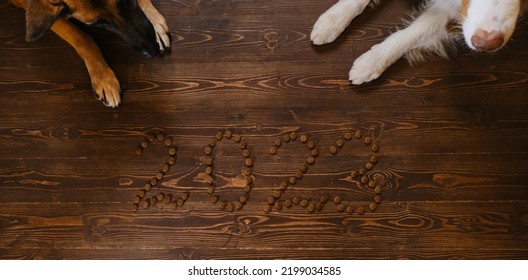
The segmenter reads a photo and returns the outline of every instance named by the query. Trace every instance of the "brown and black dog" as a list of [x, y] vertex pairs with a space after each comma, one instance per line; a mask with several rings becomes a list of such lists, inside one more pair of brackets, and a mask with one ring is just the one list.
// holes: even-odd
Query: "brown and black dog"
[[73, 46], [86, 65], [96, 97], [109, 107], [117, 107], [121, 101], [121, 91], [119, 82], [114, 73], [103, 58], [99, 49], [90, 36], [82, 31], [67, 18], [73, 18], [88, 25], [100, 26], [120, 35], [129, 46], [149, 57], [153, 57], [170, 48], [170, 35], [165, 19], [152, 4], [151, 0], [10, 0], [13, 4], [26, 10], [26, 40], [30, 42], [38, 39], [49, 29]]

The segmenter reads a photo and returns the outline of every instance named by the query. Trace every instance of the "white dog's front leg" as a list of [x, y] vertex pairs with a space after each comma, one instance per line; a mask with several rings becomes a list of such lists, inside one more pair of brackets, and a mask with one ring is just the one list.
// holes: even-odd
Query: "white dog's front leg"
[[402, 56], [390, 49], [391, 46], [386, 41], [374, 46], [368, 51], [356, 59], [349, 73], [349, 79], [353, 85], [359, 85], [376, 79], [392, 64]]
[[361, 14], [371, 1], [369, 0], [341, 0], [334, 5], [320, 16], [313, 27], [310, 38], [314, 45], [320, 45], [332, 42], [339, 36], [357, 15]]
[[438, 46], [446, 35], [447, 33], [445, 29], [449, 16], [438, 9], [432, 9], [429, 7], [408, 27], [393, 34], [381, 43], [374, 46], [368, 51], [356, 59], [349, 73], [349, 79], [351, 83], [357, 85], [371, 81], [377, 78], [390, 66], [408, 52], [414, 49], [429, 49], [433, 46]]

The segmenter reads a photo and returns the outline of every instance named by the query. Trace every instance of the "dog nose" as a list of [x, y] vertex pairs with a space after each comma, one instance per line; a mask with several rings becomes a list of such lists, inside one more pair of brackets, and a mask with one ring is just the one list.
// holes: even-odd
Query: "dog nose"
[[133, 45], [133, 48], [137, 51], [143, 54], [145, 57], [152, 58], [156, 56], [160, 53], [160, 49], [157, 43], [155, 42], [141, 42], [143, 43]]
[[479, 28], [472, 37], [471, 42], [475, 49], [479, 51], [494, 51], [499, 49], [503, 45], [504, 41], [504, 36], [501, 32], [495, 31], [488, 32]]
[[159, 47], [158, 49], [148, 50], [146, 50], [142, 51], [143, 55], [148, 58], [152, 58], [158, 55], [159, 53]]

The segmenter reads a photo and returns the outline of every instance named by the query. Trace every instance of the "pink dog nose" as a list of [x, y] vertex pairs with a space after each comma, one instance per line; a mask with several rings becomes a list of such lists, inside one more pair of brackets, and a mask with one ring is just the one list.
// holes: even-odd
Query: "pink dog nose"
[[478, 29], [472, 37], [471, 41], [474, 47], [479, 51], [494, 51], [498, 49], [503, 45], [504, 41], [503, 34], [497, 31], [488, 32], [481, 29]]

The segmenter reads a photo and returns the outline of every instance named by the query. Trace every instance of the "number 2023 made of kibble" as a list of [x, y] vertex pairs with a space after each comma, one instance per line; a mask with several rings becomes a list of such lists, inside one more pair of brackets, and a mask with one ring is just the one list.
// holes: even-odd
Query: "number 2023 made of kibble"
[[[366, 136], [360, 129], [353, 132], [347, 132], [341, 137], [326, 151], [335, 156], [348, 142], [359, 141], [370, 147], [372, 154], [364, 165], [350, 172], [350, 177], [368, 188], [373, 194], [373, 201], [364, 206], [344, 201], [340, 195], [324, 195], [317, 198], [300, 197], [284, 198], [284, 193], [300, 182], [311, 167], [315, 164], [320, 153], [314, 141], [310, 140], [308, 135], [295, 132], [286, 133], [276, 139], [269, 149], [269, 154], [274, 157], [280, 152], [280, 148], [297, 141], [306, 145], [310, 152], [309, 156], [305, 160], [291, 176], [281, 182], [278, 189], [274, 190], [269, 196], [266, 204], [263, 209], [267, 213], [274, 211], [280, 211], [294, 207], [301, 207], [310, 213], [321, 211], [329, 204], [334, 204], [337, 211], [348, 214], [364, 215], [367, 209], [374, 213], [381, 202], [381, 194], [383, 181], [375, 180], [369, 175], [373, 170], [379, 159], [378, 155], [379, 147], [372, 136]], [[209, 201], [221, 211], [232, 212], [242, 210], [249, 201], [249, 197], [255, 183], [255, 178], [253, 172], [253, 158], [247, 142], [240, 134], [234, 134], [232, 130], [228, 129], [223, 131], [219, 131], [203, 149], [205, 156], [204, 180], [209, 186], [206, 190], [210, 197]], [[173, 139], [159, 131], [147, 135], [136, 149], [136, 153], [139, 157], [150, 146], [155, 143], [163, 143], [168, 150], [169, 156], [160, 169], [137, 193], [132, 202], [134, 211], [162, 205], [162, 207], [174, 210], [183, 207], [190, 197], [190, 192], [185, 191], [178, 194], [160, 192], [154, 195], [149, 194], [160, 182], [176, 162], [177, 149], [173, 144]], [[245, 185], [238, 199], [229, 201], [216, 192], [216, 184], [214, 168], [215, 155], [214, 151], [220, 141], [231, 141], [239, 145], [244, 164], [243, 174]]]

